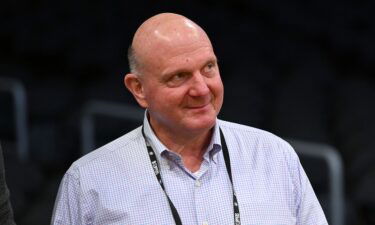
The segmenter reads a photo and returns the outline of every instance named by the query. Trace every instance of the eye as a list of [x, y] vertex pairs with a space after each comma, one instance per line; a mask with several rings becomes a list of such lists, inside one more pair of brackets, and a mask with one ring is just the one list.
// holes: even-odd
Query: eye
[[179, 73], [175, 74], [168, 79], [167, 84], [168, 86], [175, 87], [180, 85], [188, 78], [188, 74], [186, 73]]
[[208, 62], [210, 63], [207, 63], [205, 67], [203, 68], [203, 72], [206, 73], [212, 73], [214, 71], [216, 64], [212, 62]]
[[212, 70], [214, 66], [214, 64], [212, 63], [208, 63], [205, 67], [205, 71], [208, 72]]
[[214, 62], [210, 62], [208, 63], [203, 67], [203, 71], [202, 72], [205, 76], [210, 77], [214, 76], [215, 74], [215, 70], [216, 64]]

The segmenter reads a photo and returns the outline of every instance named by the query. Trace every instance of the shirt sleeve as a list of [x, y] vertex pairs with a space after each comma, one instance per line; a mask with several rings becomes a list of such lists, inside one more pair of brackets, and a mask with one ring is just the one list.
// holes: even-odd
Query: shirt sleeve
[[71, 174], [66, 173], [63, 178], [60, 185], [56, 199], [52, 217], [51, 225], [65, 225], [70, 224], [79, 225], [84, 224], [82, 220], [82, 212], [80, 190], [80, 183], [78, 178]]
[[297, 155], [295, 153], [295, 165], [296, 167], [295, 174], [297, 189], [296, 188], [297, 196], [297, 225], [328, 225], [327, 221], [321, 206], [317, 198], [310, 182], [299, 160]]

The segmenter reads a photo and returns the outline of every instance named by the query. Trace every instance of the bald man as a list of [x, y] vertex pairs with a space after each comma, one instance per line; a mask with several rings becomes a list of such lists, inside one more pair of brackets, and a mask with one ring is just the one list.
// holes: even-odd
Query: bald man
[[216, 119], [223, 102], [223, 87], [215, 54], [207, 34], [196, 24], [183, 16], [169, 13], [163, 13], [150, 18], [141, 25], [136, 32], [129, 50], [130, 73], [125, 76], [124, 83], [142, 108], [146, 108], [143, 126], [136, 129], [74, 162], [63, 178], [57, 198], [52, 220], [52, 224], [98, 224], [227, 224], [279, 224], [322, 225], [327, 223], [320, 205], [294, 151], [289, 144], [270, 133], [257, 129]]

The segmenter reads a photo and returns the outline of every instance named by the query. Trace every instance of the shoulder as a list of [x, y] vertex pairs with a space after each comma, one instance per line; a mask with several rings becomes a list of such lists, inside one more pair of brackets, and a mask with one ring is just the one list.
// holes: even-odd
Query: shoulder
[[132, 154], [136, 154], [141, 147], [143, 143], [143, 139], [141, 129], [141, 127], [138, 127], [130, 132], [85, 155], [80, 158], [74, 162], [68, 170], [67, 174], [77, 178], [78, 174], [86, 171], [93, 170], [97, 168], [104, 169], [113, 166], [117, 163], [121, 163], [121, 160], [128, 158]]
[[285, 140], [274, 134], [270, 132], [260, 129], [249, 126], [222, 120], [218, 120], [219, 127], [223, 130], [224, 134], [226, 134], [230, 136], [241, 138], [247, 138], [248, 140], [260, 142], [264, 143], [264, 142], [272, 144], [280, 145], [281, 147], [285, 147], [290, 148], [290, 146]]
[[243, 151], [247, 154], [255, 155], [259, 156], [283, 158], [287, 161], [299, 159], [298, 158], [292, 146], [288, 142], [276, 135], [270, 132], [260, 129], [249, 126], [226, 121], [222, 120], [218, 120], [219, 127], [222, 129], [225, 138], [230, 143], [227, 145], [232, 145], [236, 147], [241, 151]]
[[301, 167], [298, 156], [292, 146], [286, 141], [276, 135], [266, 131], [248, 126], [243, 125], [220, 120], [219, 125], [223, 132], [225, 140], [227, 143], [229, 152], [238, 162], [242, 162], [243, 171], [257, 171], [257, 176], [267, 177], [267, 179], [277, 181], [282, 180], [286, 182], [290, 182], [294, 187], [298, 188], [299, 184], [299, 174]]

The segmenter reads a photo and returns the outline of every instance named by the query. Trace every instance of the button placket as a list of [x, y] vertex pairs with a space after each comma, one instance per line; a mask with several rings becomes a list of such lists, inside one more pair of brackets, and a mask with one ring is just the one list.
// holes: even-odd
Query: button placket
[[196, 212], [197, 220], [197, 224], [208, 224], [208, 214], [206, 204], [207, 206], [207, 185], [204, 185], [208, 182], [207, 178], [210, 177], [208, 173], [209, 173], [208, 168], [208, 162], [203, 162], [201, 168], [202, 172], [200, 174], [194, 181], [194, 195]]
[[197, 179], [195, 182], [195, 187], [201, 187], [202, 183], [201, 183], [200, 179]]

